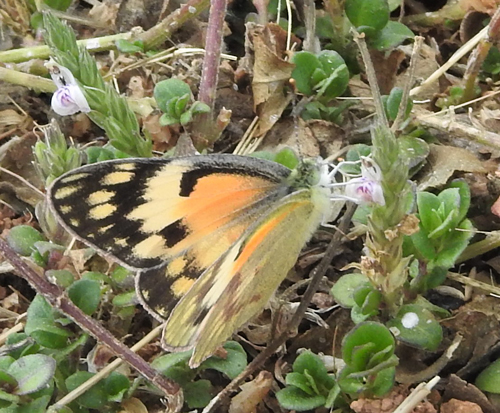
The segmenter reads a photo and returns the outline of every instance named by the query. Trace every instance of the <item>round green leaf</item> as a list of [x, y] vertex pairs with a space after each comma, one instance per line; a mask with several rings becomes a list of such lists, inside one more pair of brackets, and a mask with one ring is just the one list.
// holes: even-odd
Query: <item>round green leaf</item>
[[227, 353], [227, 355], [225, 359], [213, 356], [203, 362], [200, 368], [207, 369], [207, 368], [216, 370], [224, 374], [231, 379], [233, 379], [239, 375], [243, 371], [247, 365], [247, 354], [241, 345], [234, 341], [228, 341], [223, 346]]
[[353, 355], [355, 355], [355, 348], [369, 344], [373, 344], [372, 351], [374, 353], [381, 351], [390, 346], [395, 347], [395, 341], [393, 336], [389, 330], [382, 324], [376, 322], [368, 321], [359, 324], [355, 327], [344, 337], [342, 345], [342, 357], [346, 364], [351, 365], [353, 362]]
[[24, 395], [33, 393], [45, 387], [52, 378], [55, 372], [56, 362], [52, 357], [40, 354], [33, 354], [22, 357], [11, 364], [7, 372], [14, 378], [17, 380], [18, 385], [14, 393], [18, 395]]
[[356, 303], [354, 299], [354, 294], [355, 290], [361, 286], [370, 285], [368, 278], [364, 275], [360, 273], [351, 273], [343, 276], [338, 280], [332, 288], [330, 292], [333, 297], [334, 297], [335, 301], [343, 307], [350, 308], [354, 307]]
[[80, 279], [70, 286], [67, 291], [69, 297], [77, 307], [81, 309], [85, 314], [90, 315], [96, 311], [100, 301], [100, 285], [97, 281], [89, 279]]
[[6, 239], [10, 247], [19, 254], [23, 256], [29, 256], [33, 251], [35, 242], [44, 240], [43, 235], [38, 231], [32, 227], [27, 225], [19, 225], [12, 228], [8, 233]]
[[395, 332], [397, 339], [408, 344], [431, 351], [436, 350], [441, 342], [443, 335], [442, 329], [440, 325], [436, 320], [430, 311], [416, 304], [403, 305], [399, 311], [396, 318], [390, 320], [386, 325]]
[[365, 28], [370, 28], [374, 31], [379, 31], [383, 29], [389, 21], [389, 8], [387, 0], [346, 0], [345, 5], [345, 11], [346, 15], [352, 24], [359, 30], [364, 31]]

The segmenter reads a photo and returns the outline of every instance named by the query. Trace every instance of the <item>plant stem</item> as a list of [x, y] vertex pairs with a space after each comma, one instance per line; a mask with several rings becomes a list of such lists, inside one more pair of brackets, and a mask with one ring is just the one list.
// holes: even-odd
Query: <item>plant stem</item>
[[[46, 59], [50, 56], [51, 52], [49, 47], [45, 45], [38, 46], [9, 50], [0, 52], [0, 62], [9, 63], [17, 63], [27, 61], [33, 59]], [[120, 39], [129, 40], [133, 37], [132, 32], [128, 32], [119, 34], [90, 39], [80, 40], [77, 43], [92, 52], [97, 52], [111, 49], [115, 47], [115, 42]]]
[[203, 62], [203, 66], [199, 91], [198, 100], [208, 105], [213, 113], [220, 61], [223, 33], [223, 27], [227, 6], [227, 0], [212, 0], [210, 8], [210, 14], [208, 24], [208, 28], [206, 36], [205, 49], [206, 51]]
[[50, 93], [54, 92], [57, 88], [53, 81], [39, 76], [29, 74], [15, 70], [2, 67], [0, 67], [0, 80], [3, 81], [18, 85], [25, 86], [31, 89], [46, 93]]
[[171, 36], [173, 32], [181, 26], [187, 21], [197, 16], [201, 13], [206, 10], [210, 3], [210, 0], [190, 0], [185, 4], [183, 5], [168, 16], [161, 22], [152, 28], [140, 35], [139, 39], [143, 41], [146, 50], [158, 47], [162, 43]]
[[367, 255], [362, 258], [361, 267], [362, 271], [371, 281], [374, 286], [382, 292], [388, 313], [393, 314], [397, 311], [403, 300], [402, 288], [407, 280], [407, 267], [409, 259], [403, 257], [402, 248], [404, 235], [398, 230], [398, 226], [403, 220], [407, 211], [409, 185], [408, 184], [408, 165], [401, 157], [398, 143], [394, 134], [390, 129], [382, 102], [376, 76], [364, 38], [356, 34], [354, 38], [358, 45], [364, 62], [374, 101], [377, 119], [372, 131], [372, 154], [382, 173], [381, 183], [385, 200], [385, 205], [375, 205], [368, 219], [368, 234], [366, 242]]

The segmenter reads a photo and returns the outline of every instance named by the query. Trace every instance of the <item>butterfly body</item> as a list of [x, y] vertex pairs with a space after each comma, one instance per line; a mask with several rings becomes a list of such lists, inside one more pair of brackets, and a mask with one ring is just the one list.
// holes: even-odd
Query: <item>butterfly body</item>
[[76, 237], [122, 265], [138, 273], [136, 287], [140, 301], [156, 317], [163, 320], [168, 319], [162, 340], [164, 347], [170, 350], [195, 349], [190, 364], [196, 366], [213, 353], [219, 345], [263, 307], [294, 264], [300, 251], [330, 211], [330, 194], [326, 172], [313, 161], [305, 160], [293, 171], [274, 162], [247, 157], [220, 154], [167, 159], [127, 159], [103, 162], [85, 166], [69, 172], [57, 179], [48, 190], [49, 204], [64, 227]]

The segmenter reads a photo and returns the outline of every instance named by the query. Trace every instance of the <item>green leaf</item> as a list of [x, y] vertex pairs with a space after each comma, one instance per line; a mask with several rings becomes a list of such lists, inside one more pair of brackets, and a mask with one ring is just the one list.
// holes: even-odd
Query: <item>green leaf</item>
[[324, 396], [319, 395], [315, 395], [311, 396], [296, 387], [288, 387], [281, 390], [276, 393], [276, 397], [279, 403], [283, 408], [291, 410], [301, 411], [305, 411], [314, 409], [325, 405], [326, 399]]
[[180, 115], [179, 122], [180, 124], [184, 126], [192, 122], [193, 118], [191, 110], [188, 110]]
[[358, 325], [359, 324], [369, 319], [372, 315], [370, 314], [364, 314], [362, 308], [357, 305], [355, 305], [351, 310], [351, 318], [354, 324]]
[[159, 122], [161, 126], [167, 126], [174, 125], [179, 123], [179, 119], [166, 114], [166, 113], [160, 117]]
[[144, 52], [144, 44], [142, 40], [137, 40], [133, 42], [124, 39], [120, 39], [115, 42], [116, 47], [119, 51], [123, 53], [127, 53], [131, 54], [133, 53]]
[[493, 75], [497, 75], [500, 71], [500, 53], [499, 49], [494, 45], [489, 51], [487, 56], [484, 61], [482, 66], [482, 70]]
[[93, 314], [97, 310], [100, 300], [100, 285], [98, 281], [87, 279], [80, 279], [70, 286], [67, 291], [68, 295], [72, 302], [86, 314], [89, 315]]
[[[101, 381], [89, 388], [85, 393], [81, 395], [75, 400], [80, 406], [91, 409], [103, 409], [107, 402], [107, 395], [104, 382]], [[86, 371], [78, 371], [66, 379], [65, 382], [68, 392], [72, 391], [95, 375], [94, 374]]]
[[441, 204], [439, 198], [435, 195], [429, 192], [422, 191], [417, 193], [417, 203], [420, 221], [421, 225], [428, 233], [432, 231], [443, 222], [436, 216], [436, 212], [440, 208]]
[[194, 116], [195, 115], [205, 113], [210, 113], [210, 107], [206, 104], [202, 102], [198, 101], [195, 101], [191, 106], [191, 108], [190, 109]]
[[452, 188], [457, 188], [459, 192], [460, 200], [460, 204], [458, 214], [458, 221], [461, 222], [466, 216], [470, 206], [470, 202], [471, 198], [470, 189], [468, 185], [465, 181], [460, 179], [455, 179], [457, 180], [452, 181], [449, 187]]
[[362, 378], [357, 377], [353, 377], [350, 375], [359, 371], [349, 366], [345, 366], [341, 371], [338, 378], [338, 383], [340, 387], [343, 392], [353, 396], [358, 397], [360, 393], [364, 390], [365, 386]]
[[247, 354], [241, 345], [234, 341], [228, 341], [223, 346], [227, 353], [227, 357], [224, 359], [214, 356], [204, 361], [200, 367], [202, 369], [213, 369], [225, 374], [228, 378], [233, 379], [239, 375], [244, 370], [247, 365]]
[[482, 391], [496, 394], [500, 394], [500, 359], [497, 359], [492, 363], [478, 375], [475, 382], [475, 386], [482, 390]]
[[410, 239], [415, 249], [415, 253], [419, 258], [423, 258], [427, 261], [431, 261], [435, 259], [437, 255], [437, 252], [433, 244], [429, 239], [428, 234], [425, 229], [421, 226], [419, 231], [416, 233], [411, 235]]
[[0, 388], [7, 388], [17, 386], [17, 380], [11, 375], [2, 369], [1, 371], [0, 369]]
[[398, 138], [399, 150], [401, 156], [407, 157], [409, 169], [412, 169], [421, 164], [426, 159], [429, 154], [430, 150], [428, 143], [422, 139], [410, 136], [402, 136]]
[[45, 273], [46, 278], [50, 280], [54, 283], [64, 288], [68, 288], [74, 281], [74, 275], [70, 271], [66, 270], [47, 270]]
[[[401, 101], [403, 96], [403, 89], [398, 87], [394, 87], [391, 91], [386, 100], [384, 106], [385, 106], [388, 117], [391, 121], [395, 120], [399, 111], [401, 105]], [[408, 117], [411, 112], [413, 106], [413, 102], [410, 98], [407, 103], [404, 119]]]
[[293, 149], [289, 147], [285, 147], [278, 152], [274, 157], [274, 162], [278, 163], [292, 170], [296, 168], [299, 163], [299, 158]]
[[57, 349], [65, 347], [71, 334], [66, 330], [56, 326], [55, 322], [54, 311], [42, 295], [36, 295], [29, 307], [27, 313], [27, 320], [25, 328], [25, 332], [35, 340], [40, 345], [47, 348]]
[[354, 347], [351, 354], [351, 357], [348, 364], [352, 368], [357, 371], [361, 371], [369, 369], [369, 362], [372, 356], [377, 350], [375, 343], [371, 342], [368, 342]]
[[458, 222], [458, 211], [460, 207], [461, 200], [460, 193], [458, 188], [448, 188], [438, 193], [438, 198], [444, 206], [444, 215], [448, 216], [452, 211]]
[[314, 94], [313, 84], [311, 80], [314, 71], [320, 67], [319, 59], [313, 54], [305, 51], [301, 51], [294, 54], [290, 61], [296, 65], [292, 72], [291, 77], [295, 80], [295, 85], [298, 91], [306, 96], [310, 96]]
[[316, 394], [311, 387], [308, 378], [304, 374], [296, 372], [291, 372], [286, 375], [285, 381], [287, 386], [294, 386], [300, 389], [309, 395], [313, 395]]
[[114, 402], [121, 402], [130, 387], [130, 383], [127, 377], [117, 372], [112, 372], [104, 381], [105, 390], [107, 394], [107, 400]]
[[305, 351], [298, 356], [293, 364], [293, 371], [298, 373], [305, 374], [306, 372], [311, 376], [318, 387], [325, 388], [329, 390], [334, 384], [334, 379], [329, 375], [327, 370], [323, 362], [320, 357], [310, 351]]
[[392, 329], [396, 328], [398, 332], [397, 339], [411, 345], [431, 351], [435, 351], [438, 347], [442, 340], [443, 336], [442, 328], [430, 311], [415, 304], [409, 304], [401, 307], [396, 317], [388, 322], [386, 325]]
[[8, 355], [4, 355], [6, 356], [0, 356], [0, 370], [6, 371], [15, 360], [16, 359]]
[[352, 24], [356, 27], [358, 31], [366, 31], [367, 28], [370, 29], [366, 34], [371, 34], [374, 32], [382, 30], [389, 22], [389, 8], [387, 0], [346, 0], [345, 5], [345, 11], [346, 15]]
[[343, 307], [350, 308], [354, 307], [356, 303], [354, 299], [354, 292], [361, 286], [371, 285], [368, 279], [364, 274], [358, 273], [351, 273], [343, 276], [337, 281], [330, 291], [330, 294], [334, 297], [335, 301]]
[[369, 45], [374, 48], [380, 51], [384, 51], [395, 47], [399, 45], [408, 39], [413, 39], [415, 35], [407, 26], [399, 22], [395, 21], [388, 21], [384, 28], [373, 35], [369, 37]]
[[56, 10], [61, 11], [66, 11], [69, 7], [71, 4], [72, 0], [44, 0], [44, 3], [49, 7]]
[[342, 357], [347, 365], [351, 365], [356, 361], [352, 359], [356, 356], [358, 350], [355, 350], [367, 344], [373, 345], [373, 353], [380, 351], [390, 346], [395, 347], [394, 337], [384, 325], [376, 322], [368, 321], [360, 324], [355, 327], [344, 337], [342, 345]]
[[190, 98], [190, 94], [186, 94], [180, 97], [171, 99], [175, 102], [174, 112], [176, 117], [180, 118], [182, 114], [186, 111], [187, 104], [189, 103]]
[[475, 228], [473, 226], [470, 220], [464, 219], [457, 228], [457, 231], [452, 231], [446, 238], [443, 243], [444, 246], [437, 256], [434, 261], [435, 265], [442, 267], [447, 269], [455, 265], [455, 262], [468, 245], [471, 238], [473, 237]]
[[18, 384], [16, 389], [14, 390], [14, 394], [21, 395], [31, 394], [45, 387], [53, 377], [56, 365], [56, 361], [51, 357], [40, 354], [33, 354], [22, 357], [11, 364], [7, 372], [14, 378], [16, 379]]
[[159, 371], [168, 378], [174, 380], [182, 386], [190, 382], [195, 378], [197, 371], [193, 370], [188, 367], [188, 362], [192, 354], [192, 350], [182, 352], [166, 354], [157, 358], [151, 363], [152, 367]]
[[[329, 100], [333, 99], [343, 94], [348, 85], [349, 79], [349, 71], [344, 60], [339, 53], [331, 50], [324, 50], [318, 54], [318, 59], [324, 71], [328, 76], [328, 80], [322, 88], [324, 87], [323, 96]], [[319, 85], [315, 85], [316, 90]]]
[[381, 397], [388, 393], [393, 387], [395, 382], [395, 377], [396, 369], [395, 367], [391, 367], [377, 372], [375, 379], [369, 388], [370, 393], [377, 397]]
[[185, 400], [187, 404], [190, 409], [201, 408], [206, 407], [212, 398], [214, 390], [212, 385], [209, 380], [198, 380], [193, 382], [188, 383], [183, 386], [183, 392]]
[[173, 99], [182, 97], [186, 95], [191, 96], [191, 90], [188, 84], [178, 79], [172, 78], [157, 83], [154, 89], [154, 97], [159, 107], [163, 112], [168, 113], [169, 111], [167, 105], [169, 101]]
[[34, 228], [28, 225], [19, 225], [10, 229], [7, 235], [6, 239], [9, 245], [14, 251], [23, 256], [29, 256], [34, 250], [34, 246], [37, 241], [43, 241], [44, 239], [43, 235], [38, 231]]

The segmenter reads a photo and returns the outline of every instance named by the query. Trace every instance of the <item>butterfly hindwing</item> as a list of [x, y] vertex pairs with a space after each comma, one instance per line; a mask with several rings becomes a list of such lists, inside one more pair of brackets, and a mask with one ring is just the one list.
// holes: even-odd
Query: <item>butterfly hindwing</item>
[[298, 191], [284, 198], [254, 225], [250, 227], [248, 232], [193, 284], [174, 310], [166, 325], [163, 338], [165, 347], [178, 350], [196, 347], [190, 363], [192, 367], [196, 366], [209, 356], [238, 328], [262, 309], [295, 262], [301, 249], [321, 222], [329, 198], [315, 188], [311, 188]]

